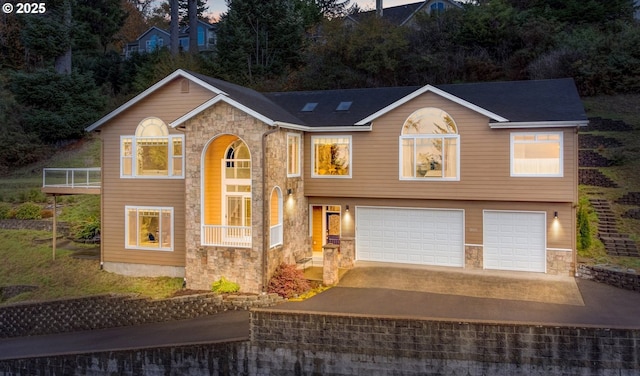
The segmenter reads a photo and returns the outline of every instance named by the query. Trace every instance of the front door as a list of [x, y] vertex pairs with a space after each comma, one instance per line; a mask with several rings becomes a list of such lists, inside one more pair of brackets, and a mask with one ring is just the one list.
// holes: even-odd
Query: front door
[[312, 238], [312, 248], [314, 252], [321, 252], [324, 245], [328, 243], [334, 243], [339, 242], [339, 238], [341, 233], [341, 207], [338, 205], [312, 205], [311, 210], [311, 219], [310, 223]]

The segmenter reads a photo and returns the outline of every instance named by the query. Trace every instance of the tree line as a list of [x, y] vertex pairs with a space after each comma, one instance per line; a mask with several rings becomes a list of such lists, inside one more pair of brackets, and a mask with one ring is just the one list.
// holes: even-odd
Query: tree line
[[419, 14], [407, 25], [399, 26], [377, 17], [371, 12], [358, 18], [358, 22], [346, 22], [345, 16], [363, 11], [346, 0], [227, 0], [228, 11], [218, 21], [216, 50], [196, 54], [180, 53], [163, 49], [122, 58], [123, 48], [151, 26], [169, 29], [172, 13], [181, 25], [187, 24], [190, 2], [201, 18], [207, 11], [203, 0], [174, 0], [162, 2], [155, 9], [151, 0], [48, 0], [46, 13], [29, 15], [0, 14], [0, 174], [38, 160], [69, 140], [82, 137], [84, 127], [179, 67], [191, 70], [264, 91], [280, 91], [415, 85], [486, 81], [539, 79], [574, 77], [582, 95], [640, 93], [640, 23], [633, 18], [634, 0], [479, 0], [435, 14]]

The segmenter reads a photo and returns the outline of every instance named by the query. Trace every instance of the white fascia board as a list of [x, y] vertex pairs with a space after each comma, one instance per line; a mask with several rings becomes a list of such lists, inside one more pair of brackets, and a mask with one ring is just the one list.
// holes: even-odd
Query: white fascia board
[[508, 119], [455, 96], [431, 85], [427, 85], [389, 105], [373, 114], [357, 122], [356, 125], [363, 125], [372, 121], [390, 111], [425, 93], [427, 92], [431, 92], [442, 97], [472, 110], [486, 116], [495, 121], [502, 122], [508, 122]]
[[588, 125], [588, 121], [584, 120], [577, 121], [558, 121], [536, 122], [515, 122], [493, 123], [489, 123], [490, 128], [495, 129], [501, 129], [524, 128], [550, 128], [573, 127], [582, 127]]
[[103, 117], [86, 128], [85, 129], [86, 132], [91, 132], [121, 113], [134, 105], [158, 89], [174, 79], [180, 76], [188, 79], [219, 95], [227, 95], [227, 94], [211, 85], [195, 77], [180, 69], [178, 69], [166, 77], [133, 98], [124, 104]]
[[273, 124], [283, 128], [308, 132], [346, 132], [369, 131], [373, 130], [371, 124], [363, 126], [327, 126], [317, 127], [307, 126], [277, 121]]
[[197, 107], [170, 123], [169, 126], [175, 128], [179, 126], [188, 120], [197, 115], [211, 106], [221, 101], [230, 105], [265, 123], [270, 126], [274, 126], [275, 122], [271, 119], [266, 117], [259, 113], [222, 94], [220, 94]]

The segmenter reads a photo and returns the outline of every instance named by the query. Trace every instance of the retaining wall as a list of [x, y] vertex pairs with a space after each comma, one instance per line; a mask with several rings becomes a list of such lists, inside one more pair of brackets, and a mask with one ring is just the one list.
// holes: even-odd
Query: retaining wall
[[[23, 229], [45, 231], [53, 232], [53, 224], [52, 220], [29, 220], [7, 219], [2, 219], [0, 222], [0, 228], [5, 229], [19, 230]], [[64, 222], [57, 222], [57, 233], [60, 235], [69, 236], [69, 227], [68, 223]]]
[[97, 329], [109, 328], [186, 319], [209, 315], [228, 310], [246, 310], [257, 307], [269, 307], [283, 300], [277, 294], [259, 295], [236, 295], [222, 296], [214, 293], [210, 293], [159, 300], [119, 295], [107, 295], [84, 298], [58, 300], [36, 303], [21, 303], [0, 307], [0, 338], [39, 335]]
[[109, 374], [130, 375], [181, 375], [185, 374], [246, 375], [484, 375], [506, 376], [519, 375], [545, 376], [566, 375], [607, 375], [626, 376], [637, 375], [640, 368], [640, 331], [636, 330], [440, 321], [400, 318], [298, 313], [268, 309], [254, 309], [251, 313], [251, 340], [247, 342], [175, 347], [4, 361], [0, 361], [0, 374], [50, 375], [54, 374], [101, 375]]
[[602, 265], [591, 266], [589, 265], [579, 265], [577, 272], [579, 278], [590, 280], [633, 291], [640, 292], [640, 276], [634, 271], [629, 271], [612, 266]]

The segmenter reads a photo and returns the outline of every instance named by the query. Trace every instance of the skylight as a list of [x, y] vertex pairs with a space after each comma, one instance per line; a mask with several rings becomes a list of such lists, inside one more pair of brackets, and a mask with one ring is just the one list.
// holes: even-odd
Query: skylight
[[352, 104], [352, 101], [342, 101], [344, 102], [340, 102], [336, 109], [336, 111], [348, 111], [350, 108]]
[[301, 110], [303, 112], [310, 112], [314, 111], [314, 110], [318, 104], [317, 102], [309, 102], [308, 104], [307, 102]]

